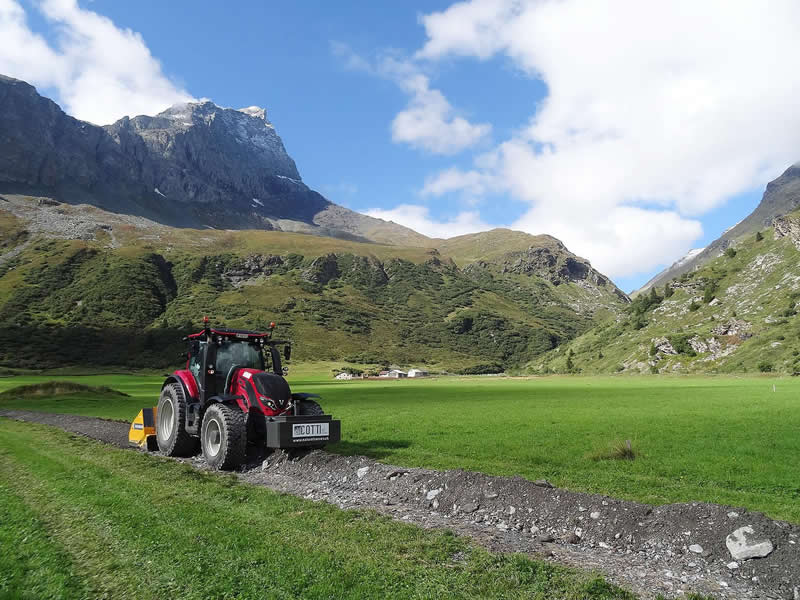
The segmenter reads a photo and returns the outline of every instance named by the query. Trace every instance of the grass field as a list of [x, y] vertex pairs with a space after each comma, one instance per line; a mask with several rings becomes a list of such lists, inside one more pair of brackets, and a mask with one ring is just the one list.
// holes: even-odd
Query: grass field
[[[343, 421], [343, 441], [329, 450], [346, 454], [361, 454], [400, 465], [476, 470], [499, 475], [521, 475], [530, 479], [545, 477], [558, 486], [654, 503], [704, 501], [742, 506], [800, 524], [800, 380], [789, 378], [552, 377], [533, 379], [467, 378], [394, 381], [336, 382], [304, 372], [289, 379], [294, 389], [322, 394], [324, 408]], [[76, 413], [128, 420], [143, 406], [155, 404], [162, 377], [104, 376], [73, 378], [94, 385], [107, 385], [130, 394], [131, 398], [73, 397], [28, 400], [0, 399], [0, 407], [36, 408], [47, 411]], [[631, 439], [636, 460], [596, 460], [615, 443]], [[0, 390], [42, 380], [40, 376], [0, 379]]]
[[631, 595], [604, 582], [600, 577], [534, 561], [519, 555], [493, 555], [446, 531], [426, 530], [363, 511], [345, 511], [237, 482], [236, 477], [200, 472], [187, 465], [114, 448], [44, 426], [0, 419], [0, 598], [61, 599], [85, 598], [188, 599], [440, 598], [633, 599]]

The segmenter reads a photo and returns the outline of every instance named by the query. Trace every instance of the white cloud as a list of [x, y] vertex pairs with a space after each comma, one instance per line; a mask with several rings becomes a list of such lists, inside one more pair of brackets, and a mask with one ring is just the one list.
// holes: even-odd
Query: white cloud
[[408, 106], [396, 115], [391, 124], [392, 140], [397, 143], [405, 143], [415, 148], [437, 154], [452, 155], [473, 146], [487, 137], [491, 131], [491, 125], [487, 123], [474, 124], [460, 116], [440, 90], [430, 88], [430, 79], [414, 62], [390, 55], [381, 56], [373, 64], [357, 54], [347, 45], [339, 42], [332, 42], [331, 49], [344, 63], [347, 68], [362, 71], [391, 80], [410, 97]]
[[440, 221], [431, 217], [428, 207], [417, 205], [404, 204], [391, 209], [370, 209], [359, 211], [369, 216], [393, 222], [410, 228], [429, 237], [438, 238], [448, 238], [469, 233], [490, 229], [491, 226], [482, 221], [479, 214], [475, 211], [463, 211], [450, 220]]
[[[796, 110], [800, 76], [795, 60], [800, 53], [800, 4], [792, 0], [775, 0], [766, 7], [762, 2], [618, 0], [613, 3], [580, 1], [471, 0], [420, 18], [429, 38], [415, 57], [431, 61], [460, 56], [484, 60], [503, 53], [526, 75], [543, 79], [549, 93], [527, 125], [494, 150], [494, 161], [458, 176], [465, 187], [474, 189], [475, 181], [487, 182], [530, 204], [530, 212], [516, 223], [530, 231], [549, 231], [614, 277], [647, 271], [682, 254], [702, 231], [695, 218], [724, 203], [731, 196], [760, 186], [796, 161], [800, 151], [800, 111]], [[432, 194], [452, 191], [458, 181], [450, 171], [426, 182], [425, 190]]]
[[492, 177], [486, 173], [475, 171], [464, 171], [457, 168], [450, 168], [440, 172], [434, 176], [427, 179], [420, 193], [424, 196], [441, 196], [450, 192], [459, 191], [466, 193], [468, 197], [484, 195], [493, 185]]
[[55, 89], [66, 112], [78, 118], [99, 124], [110, 123], [125, 115], [153, 114], [175, 103], [191, 100], [191, 96], [167, 78], [139, 34], [130, 30], [117, 28], [110, 19], [79, 7], [75, 0], [44, 0], [37, 5], [46, 20], [56, 31], [56, 42], [52, 47], [42, 36], [31, 31], [27, 23], [25, 11], [16, 0], [0, 0], [0, 72], [42, 87]]
[[[416, 148], [425, 150], [438, 154], [454, 154], [474, 145], [487, 136], [491, 130], [490, 124], [473, 124], [456, 114], [452, 106], [439, 90], [431, 89], [428, 77], [412, 70], [408, 73], [406, 68], [399, 68], [397, 72], [396, 82], [411, 96], [408, 107], [396, 115], [392, 123], [392, 138], [394, 142], [407, 143]], [[389, 66], [384, 62], [385, 69]]]
[[596, 268], [613, 277], [618, 277], [640, 272], [642, 265], [658, 265], [663, 263], [665, 256], [674, 257], [681, 256], [702, 233], [701, 224], [697, 221], [683, 218], [674, 211], [664, 210], [649, 210], [628, 206], [618, 206], [606, 211], [586, 210], [585, 206], [579, 210], [549, 205], [541, 205], [527, 212], [510, 227], [532, 233], [546, 233], [561, 239], [571, 251], [591, 261]]

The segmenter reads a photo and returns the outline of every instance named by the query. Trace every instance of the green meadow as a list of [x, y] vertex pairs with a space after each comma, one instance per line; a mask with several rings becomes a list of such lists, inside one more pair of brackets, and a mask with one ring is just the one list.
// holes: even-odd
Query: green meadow
[[197, 471], [189, 465], [119, 449], [45, 426], [0, 419], [0, 584], [0, 598], [48, 600], [78, 599], [201, 600], [443, 598], [480, 598], [590, 600], [634, 600], [634, 596], [604, 581], [600, 576], [548, 564], [520, 555], [492, 554], [450, 531], [430, 530], [398, 522], [369, 511], [347, 511], [239, 482], [234, 476]]
[[[560, 487], [652, 503], [706, 501], [760, 510], [772, 517], [800, 523], [800, 382], [797, 378], [735, 377], [566, 377], [518, 378], [476, 377], [337, 382], [315, 374], [313, 368], [300, 368], [288, 378], [294, 390], [320, 393], [324, 409], [342, 420], [342, 442], [327, 449], [340, 454], [361, 454], [393, 464], [444, 469], [458, 468], [500, 475], [519, 475], [531, 479], [545, 478]], [[155, 405], [163, 376], [99, 375], [82, 377], [57, 377], [96, 386], [108, 386], [130, 395], [77, 394], [23, 398], [8, 393], [0, 396], [0, 408], [17, 408], [88, 415], [129, 421], [141, 407]], [[0, 379], [0, 391], [49, 379], [41, 375]], [[630, 461], [616, 456], [629, 439], [634, 458]]]

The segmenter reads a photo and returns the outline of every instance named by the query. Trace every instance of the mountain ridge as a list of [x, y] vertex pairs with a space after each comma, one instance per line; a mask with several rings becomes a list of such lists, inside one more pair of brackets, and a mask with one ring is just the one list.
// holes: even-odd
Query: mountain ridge
[[406, 227], [356, 213], [332, 203], [306, 186], [263, 109], [256, 107], [240, 110], [222, 108], [209, 101], [178, 104], [154, 116], [124, 117], [111, 125], [99, 126], [68, 116], [55, 102], [39, 94], [34, 87], [20, 80], [0, 75], [0, 138], [5, 142], [0, 158], [0, 192], [45, 196], [71, 204], [89, 204], [117, 213], [131, 214], [176, 227], [207, 227], [276, 229], [390, 243], [395, 239], [404, 244], [428, 245], [430, 239]]
[[698, 268], [718, 257], [730, 246], [735, 246], [743, 238], [760, 230], [772, 227], [774, 219], [790, 213], [800, 208], [800, 163], [795, 163], [789, 167], [778, 177], [767, 184], [761, 200], [755, 209], [741, 221], [725, 230], [720, 237], [709, 244], [699, 253], [686, 262], [678, 261], [652, 278], [631, 296], [634, 296], [647, 291], [653, 287], [661, 285], [685, 273]]
[[[235, 231], [178, 229], [127, 216], [106, 214], [94, 207], [64, 205], [48, 199], [0, 195], [0, 363], [5, 366], [62, 365], [85, 359], [86, 364], [165, 366], [178, 354], [176, 341], [204, 313], [229, 326], [248, 328], [279, 320], [287, 335], [298, 340], [298, 358], [374, 363], [425, 364], [439, 369], [490, 372], [512, 368], [589, 328], [596, 320], [623, 310], [626, 303], [612, 283], [579, 272], [572, 278], [562, 278], [556, 266], [580, 260], [563, 248], [552, 265], [535, 262], [514, 272], [503, 268], [509, 254], [460, 266], [437, 248], [387, 245], [279, 231]], [[54, 340], [64, 340], [64, 345], [90, 349], [91, 357], [53, 353]], [[110, 337], [137, 340], [126, 350], [110, 344]], [[82, 341], [78, 345], [66, 343], [72, 334]], [[488, 232], [489, 237], [503, 237], [507, 231]]]

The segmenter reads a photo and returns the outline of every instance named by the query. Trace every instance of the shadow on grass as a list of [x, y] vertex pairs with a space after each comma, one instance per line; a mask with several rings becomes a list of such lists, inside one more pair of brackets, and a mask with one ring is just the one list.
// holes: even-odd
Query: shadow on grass
[[370, 440], [363, 442], [356, 442], [342, 441], [334, 445], [330, 446], [326, 449], [334, 453], [344, 455], [361, 455], [375, 459], [380, 459], [391, 455], [393, 450], [407, 448], [412, 445], [410, 441], [404, 440]]

